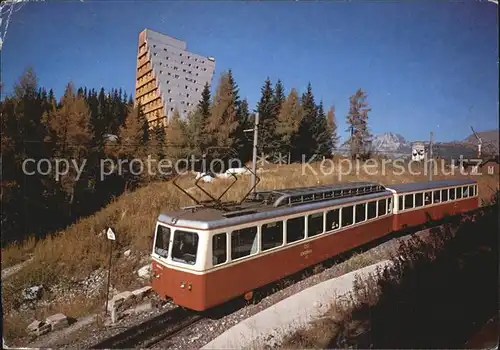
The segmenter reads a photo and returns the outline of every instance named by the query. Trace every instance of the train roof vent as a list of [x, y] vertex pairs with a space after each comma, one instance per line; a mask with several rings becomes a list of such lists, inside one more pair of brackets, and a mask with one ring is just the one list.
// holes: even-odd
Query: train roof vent
[[259, 193], [260, 197], [266, 201], [266, 202], [273, 201], [273, 206], [276, 207], [290, 205], [297, 205], [314, 202], [365, 195], [385, 191], [385, 187], [377, 183], [365, 182], [356, 182], [354, 183], [338, 184], [321, 186], [287, 189], [264, 192]]

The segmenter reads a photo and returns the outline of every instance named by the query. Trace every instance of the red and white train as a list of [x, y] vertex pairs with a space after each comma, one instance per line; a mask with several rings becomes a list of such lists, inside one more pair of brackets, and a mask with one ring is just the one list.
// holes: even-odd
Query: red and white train
[[163, 298], [188, 309], [202, 311], [224, 303], [239, 296], [249, 298], [254, 290], [332, 257], [398, 230], [463, 212], [479, 207], [478, 187], [475, 181], [468, 179], [450, 180], [394, 185], [389, 188], [376, 183], [363, 182], [259, 192], [256, 197], [237, 205], [229, 206], [223, 209], [199, 206], [159, 214], [156, 227], [152, 255], [153, 289]]

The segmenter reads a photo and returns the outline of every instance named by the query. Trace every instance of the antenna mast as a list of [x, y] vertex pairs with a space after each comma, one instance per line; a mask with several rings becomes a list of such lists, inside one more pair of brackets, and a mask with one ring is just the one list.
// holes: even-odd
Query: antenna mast
[[472, 126], [470, 126], [472, 131], [474, 135], [477, 139], [478, 141], [478, 152], [477, 154], [478, 158], [481, 158], [482, 139], [479, 136], [475, 131]]

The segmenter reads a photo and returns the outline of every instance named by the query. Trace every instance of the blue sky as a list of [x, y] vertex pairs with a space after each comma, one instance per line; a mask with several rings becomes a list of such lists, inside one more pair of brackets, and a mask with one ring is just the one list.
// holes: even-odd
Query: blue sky
[[287, 90], [293, 87], [303, 92], [310, 81], [317, 100], [323, 101], [326, 106], [335, 105], [340, 129], [344, 135], [349, 96], [358, 88], [366, 90], [372, 111], [369, 117], [370, 128], [374, 134], [390, 131], [399, 133], [409, 140], [427, 139], [433, 130], [438, 141], [461, 140], [470, 134], [470, 124], [478, 131], [498, 128], [498, 70], [497, 5], [490, 2], [467, 1], [462, 3], [420, 1], [408, 2], [341, 2], [275, 1], [271, 2], [205, 1], [133, 1], [48, 1], [26, 5], [12, 17], [2, 52], [2, 70], [6, 93], [11, 93], [13, 85], [26, 67], [32, 66], [38, 75], [40, 85], [54, 90], [59, 97], [68, 81], [89, 87], [122, 88], [133, 94], [138, 34], [144, 27], [165, 33], [187, 42], [189, 51], [216, 58], [215, 84], [221, 71], [232, 69], [242, 97], [254, 108], [260, 96], [260, 89], [267, 76], [274, 82], [281, 77]]

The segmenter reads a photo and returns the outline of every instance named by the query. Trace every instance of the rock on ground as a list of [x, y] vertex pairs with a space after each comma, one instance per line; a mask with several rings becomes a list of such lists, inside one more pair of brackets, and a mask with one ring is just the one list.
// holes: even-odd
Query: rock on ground
[[136, 298], [135, 297], [133, 293], [129, 291], [125, 291], [114, 296], [113, 297], [112, 299], [108, 301], [108, 311], [113, 311], [111, 310], [119, 308], [121, 309], [126, 308], [132, 304], [132, 300]]
[[52, 330], [58, 330], [63, 328], [69, 325], [69, 322], [68, 317], [61, 313], [59, 313], [53, 315], [46, 318], [46, 323], [50, 325]]
[[46, 323], [42, 321], [34, 320], [27, 328], [27, 332], [32, 335], [39, 336], [47, 333], [51, 331], [51, 325]]
[[132, 293], [137, 300], [141, 300], [151, 292], [152, 288], [151, 286], [146, 286], [132, 291]]
[[137, 272], [139, 277], [142, 278], [146, 279], [150, 278], [151, 272], [151, 265], [149, 264], [140, 268]]
[[23, 300], [28, 301], [34, 301], [40, 299], [42, 292], [43, 288], [44, 287], [40, 285], [38, 286], [34, 286], [27, 288], [23, 290], [22, 295]]

